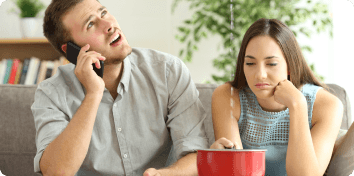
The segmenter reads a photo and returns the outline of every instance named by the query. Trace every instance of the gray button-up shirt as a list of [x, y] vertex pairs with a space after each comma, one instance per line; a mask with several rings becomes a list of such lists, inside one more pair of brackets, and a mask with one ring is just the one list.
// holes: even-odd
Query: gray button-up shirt
[[[109, 91], [105, 89], [97, 114], [87, 155], [76, 175], [142, 175], [147, 168], [164, 168], [173, 143], [173, 158], [178, 159], [195, 150], [208, 148], [208, 144], [204, 129], [203, 122], [205, 118], [205, 112], [199, 98], [199, 94], [187, 68], [177, 57], [161, 52], [149, 49], [133, 48], [132, 52], [124, 61], [123, 75], [117, 89], [118, 97], [114, 100]], [[72, 63], [59, 67], [56, 75], [39, 84], [35, 94], [35, 100], [31, 108], [35, 120], [37, 153], [34, 159], [34, 172], [40, 172], [39, 162], [44, 150], [67, 126], [84, 99], [85, 95], [85, 89], [74, 74], [75, 67]]]

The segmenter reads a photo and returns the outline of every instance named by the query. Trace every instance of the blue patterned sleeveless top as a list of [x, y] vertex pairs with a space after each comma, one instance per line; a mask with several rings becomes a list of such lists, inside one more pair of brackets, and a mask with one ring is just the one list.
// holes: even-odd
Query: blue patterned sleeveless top
[[[288, 144], [289, 128], [290, 118], [288, 109], [278, 112], [268, 112], [263, 110], [259, 104], [255, 95], [248, 87], [239, 91], [240, 102], [241, 106], [241, 114], [238, 122], [241, 140], [244, 149], [267, 149], [266, 154], [266, 176], [286, 176], [286, 155]], [[306, 98], [308, 107], [308, 116], [309, 128], [312, 129], [311, 119], [312, 121], [312, 113], [317, 91], [322, 87], [310, 84], [306, 84], [302, 86], [301, 91]]]

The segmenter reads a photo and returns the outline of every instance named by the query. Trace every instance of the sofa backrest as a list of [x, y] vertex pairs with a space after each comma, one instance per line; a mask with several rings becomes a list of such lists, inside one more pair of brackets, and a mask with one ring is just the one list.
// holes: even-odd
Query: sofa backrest
[[[34, 101], [34, 94], [37, 87], [36, 85], [31, 86], [21, 85], [0, 85], [0, 163], [0, 170], [5, 176], [16, 175], [35, 175], [33, 165], [33, 159], [36, 153], [35, 136], [36, 133], [34, 123], [33, 116], [30, 108]], [[196, 84], [199, 93], [199, 97], [207, 114], [205, 122], [205, 128], [210, 145], [215, 141], [211, 115], [211, 97], [213, 92], [218, 85], [214, 84]], [[343, 102], [344, 108], [344, 112], [341, 129], [348, 129], [352, 121], [350, 109], [350, 103], [345, 90], [340, 86], [333, 84], [327, 84], [333, 91], [336, 96]]]
[[30, 108], [34, 100], [34, 94], [37, 86], [13, 85], [0, 85], [0, 169], [3, 174], [7, 176], [16, 175], [25, 175], [32, 176], [39, 175], [34, 173], [33, 159], [36, 153], [35, 136], [36, 132], [34, 124], [34, 119]]

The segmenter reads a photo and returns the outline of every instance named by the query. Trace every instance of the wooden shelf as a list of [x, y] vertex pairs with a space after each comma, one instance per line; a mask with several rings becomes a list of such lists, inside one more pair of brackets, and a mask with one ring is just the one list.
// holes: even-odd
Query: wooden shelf
[[26, 38], [24, 39], [0, 39], [0, 44], [32, 44], [43, 43], [47, 43], [49, 44], [48, 40], [45, 38]]
[[0, 39], [0, 60], [6, 58], [13, 58], [11, 59], [17, 58], [21, 60], [32, 57], [36, 57], [42, 60], [54, 60], [58, 59], [61, 55], [60, 53], [56, 51], [48, 41], [46, 38], [28, 38], [24, 39]]

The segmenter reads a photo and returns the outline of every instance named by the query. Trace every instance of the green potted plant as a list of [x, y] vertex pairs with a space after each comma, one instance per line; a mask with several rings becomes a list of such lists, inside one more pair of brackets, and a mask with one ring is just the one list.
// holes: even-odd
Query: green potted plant
[[[203, 38], [207, 38], [210, 35], [216, 35], [222, 37], [222, 45], [225, 52], [221, 54], [213, 60], [214, 67], [223, 72], [223, 75], [211, 75], [214, 82], [221, 83], [231, 80], [231, 76], [235, 71], [235, 67], [238, 53], [244, 34], [252, 23], [261, 18], [274, 18], [285, 22], [290, 28], [296, 36], [300, 34], [309, 37], [315, 32], [319, 33], [325, 31], [332, 37], [332, 20], [327, 5], [322, 2], [313, 2], [313, 0], [174, 0], [172, 7], [172, 13], [180, 2], [185, 1], [190, 3], [190, 9], [194, 11], [190, 19], [185, 20], [183, 25], [178, 27], [179, 33], [175, 38], [186, 46], [180, 50], [180, 56], [186, 62], [191, 62], [193, 57], [193, 53], [198, 50], [198, 45]], [[304, 52], [310, 52], [313, 50], [308, 46], [301, 46]], [[304, 24], [309, 21], [314, 27], [308, 28]], [[234, 28], [231, 30], [231, 12], [234, 19], [232, 21]], [[315, 72], [315, 73], [323, 82], [324, 78]], [[305, 5], [298, 6], [298, 4], [305, 1]], [[311, 69], [315, 71], [314, 65], [310, 64]], [[212, 47], [218, 47], [216, 45]]]
[[9, 11], [18, 14], [21, 20], [21, 31], [24, 38], [31, 37], [32, 37], [37, 28], [36, 17], [41, 10], [45, 8], [44, 4], [38, 0], [12, 0], [16, 5], [17, 9], [13, 8]]

